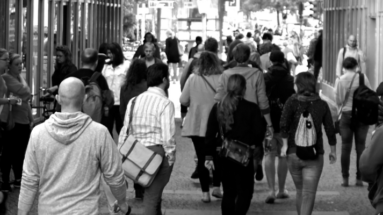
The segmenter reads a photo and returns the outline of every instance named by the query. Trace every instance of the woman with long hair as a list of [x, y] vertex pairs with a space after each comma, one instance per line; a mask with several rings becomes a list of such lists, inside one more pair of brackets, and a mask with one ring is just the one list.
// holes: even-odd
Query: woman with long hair
[[14, 187], [20, 187], [21, 183], [23, 162], [24, 162], [24, 155], [27, 147], [32, 126], [33, 126], [33, 119], [31, 109], [29, 102], [31, 98], [31, 89], [21, 75], [22, 69], [22, 59], [20, 55], [16, 54], [10, 54], [9, 59], [9, 69], [3, 76], [4, 79], [7, 86], [7, 97], [13, 97], [18, 99], [19, 101], [17, 105], [5, 106], [1, 114], [1, 121], [6, 124], [8, 115], [11, 114], [14, 122], [14, 126], [9, 127], [3, 138], [3, 149], [0, 167], [1, 167], [3, 184], [1, 190], [6, 191], [10, 191], [10, 170], [13, 169], [15, 180], [13, 183]]
[[[336, 80], [335, 87], [336, 102], [340, 113], [341, 113], [340, 126], [340, 133], [342, 141], [341, 166], [343, 180], [342, 187], [349, 187], [349, 179], [350, 157], [354, 137], [355, 139], [355, 146], [357, 162], [356, 167], [357, 170], [356, 175], [356, 180], [355, 185], [361, 187], [363, 184], [359, 168], [359, 159], [365, 148], [365, 146], [369, 125], [367, 125], [352, 119], [353, 96], [355, 91], [359, 86], [359, 74], [357, 73], [358, 63], [356, 59], [352, 57], [347, 57], [343, 62], [343, 74], [340, 78]], [[362, 73], [364, 77], [364, 82], [367, 87], [371, 88], [371, 86], [368, 77]], [[350, 88], [350, 90], [347, 96], [347, 92]]]
[[117, 43], [110, 43], [107, 47], [107, 54], [110, 60], [104, 67], [102, 71], [102, 75], [106, 78], [108, 85], [110, 89], [114, 94], [114, 105], [109, 111], [108, 117], [105, 117], [102, 124], [106, 125], [111, 135], [113, 135], [114, 122], [116, 125], [116, 130], [118, 135], [123, 125], [123, 122], [121, 118], [120, 111], [120, 92], [121, 88], [124, 83], [129, 66], [129, 62], [125, 60], [122, 50], [121, 46]]
[[[216, 152], [217, 147], [221, 147], [222, 141], [221, 135], [226, 139], [239, 141], [249, 146], [251, 150], [251, 155], [255, 153], [254, 148], [260, 148], [265, 133], [261, 130], [262, 125], [261, 121], [262, 117], [261, 111], [257, 104], [244, 99], [246, 91], [246, 80], [242, 75], [234, 74], [229, 77], [227, 84], [226, 93], [219, 103], [215, 104], [212, 109], [209, 116], [207, 127], [205, 142], [206, 159], [205, 166], [209, 169], [215, 168], [212, 157]], [[248, 165], [242, 165], [233, 161], [226, 157], [221, 157], [222, 173], [222, 184], [224, 193], [221, 205], [222, 215], [245, 215], [249, 209], [254, 189], [254, 164], [250, 156]]]
[[[322, 124], [326, 132], [331, 150], [329, 156], [330, 164], [334, 164], [336, 160], [336, 140], [335, 131], [330, 110], [328, 104], [320, 98], [316, 91], [316, 80], [313, 74], [307, 72], [303, 72], [296, 75], [295, 86], [296, 94], [292, 95], [285, 103], [280, 123], [280, 132], [282, 137], [283, 145], [281, 151], [281, 157], [287, 157], [288, 168], [290, 172], [296, 188], [296, 208], [299, 215], [311, 215], [313, 210], [317, 188], [322, 171], [324, 162], [324, 152]], [[302, 142], [295, 142], [300, 140], [299, 135], [303, 127], [306, 131], [305, 135], [311, 135], [317, 138], [312, 138], [313, 142], [306, 143]], [[306, 120], [304, 126], [299, 126], [302, 119]], [[303, 146], [311, 146], [309, 147], [301, 147]]]
[[[214, 53], [206, 51], [202, 53], [196, 64], [194, 72], [187, 80], [181, 95], [180, 100], [181, 104], [189, 108], [189, 109], [185, 118], [181, 136], [190, 137], [193, 143], [198, 159], [197, 169], [203, 195], [202, 201], [206, 203], [210, 202], [209, 186], [210, 182], [209, 171], [204, 167], [205, 157], [204, 149], [206, 129], [207, 129], [207, 121], [210, 111], [214, 104], [214, 98], [218, 84], [219, 78], [222, 72], [222, 68], [218, 58]], [[223, 198], [220, 189], [220, 180], [219, 171], [217, 167], [217, 171], [214, 171], [213, 178], [214, 189], [212, 195], [218, 198]]]
[[140, 58], [144, 58], [145, 56], [145, 45], [146, 43], [150, 43], [154, 44], [155, 49], [154, 50], [153, 57], [156, 58], [161, 58], [160, 53], [160, 49], [157, 43], [157, 39], [155, 37], [151, 32], [147, 32], [144, 37], [143, 43], [137, 49], [133, 57], [133, 59]]
[[77, 67], [72, 63], [72, 55], [70, 49], [66, 46], [57, 46], [56, 49], [56, 61], [55, 68], [54, 72], [52, 76], [52, 86], [53, 87], [49, 88], [49, 91], [55, 94], [57, 94], [58, 88], [61, 82], [70, 74], [76, 71], [77, 71]]

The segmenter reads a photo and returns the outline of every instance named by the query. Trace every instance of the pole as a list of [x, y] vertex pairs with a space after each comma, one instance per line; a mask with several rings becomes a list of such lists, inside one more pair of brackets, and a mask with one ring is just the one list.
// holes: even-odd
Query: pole
[[221, 41], [219, 43], [219, 54], [223, 53], [223, 38], [222, 40], [223, 34], [223, 23], [225, 7], [225, 1], [223, 0], [219, 0], [218, 10], [219, 20], [219, 40], [217, 41]]

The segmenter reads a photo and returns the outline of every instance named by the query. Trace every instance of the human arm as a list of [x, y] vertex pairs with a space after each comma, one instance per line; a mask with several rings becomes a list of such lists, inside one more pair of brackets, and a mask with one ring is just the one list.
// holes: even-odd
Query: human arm
[[189, 107], [190, 105], [190, 99], [191, 101], [190, 92], [191, 90], [190, 85], [190, 81], [194, 76], [195, 75], [191, 75], [187, 80], [183, 90], [182, 91], [180, 99], [180, 103], [184, 106]]
[[328, 142], [330, 146], [330, 150], [331, 150], [329, 155], [330, 163], [331, 164], [335, 163], [337, 159], [336, 150], [336, 135], [334, 125], [332, 118], [331, 112], [329, 107], [327, 103], [325, 101], [325, 113], [323, 119], [323, 126], [325, 130], [328, 140]]
[[293, 122], [295, 111], [296, 111], [295, 108], [296, 105], [294, 105], [293, 97], [290, 97], [286, 102], [282, 112], [280, 123], [280, 131], [283, 142], [283, 146], [282, 150], [285, 150], [285, 154], [286, 153], [288, 146], [288, 139], [287, 139], [289, 136], [291, 126]]
[[362, 154], [360, 158], [359, 164], [359, 168], [362, 176], [363, 181], [365, 181], [371, 183], [375, 181], [378, 173], [379, 169], [381, 169], [383, 165], [383, 156], [382, 158], [381, 153], [383, 150], [383, 146], [382, 142], [383, 138], [383, 127], [379, 127], [375, 132], [372, 137], [369, 145], [367, 145]]
[[219, 125], [217, 117], [217, 105], [219, 104], [215, 104], [210, 112], [207, 124], [207, 128], [205, 136], [205, 146], [204, 150], [205, 152], [205, 167], [208, 169], [214, 169], [213, 157], [216, 152], [217, 145], [216, 144], [217, 139], [217, 134], [219, 134], [218, 136], [218, 140], [223, 141], [219, 130]]
[[36, 147], [39, 134], [38, 130], [34, 130], [31, 134], [25, 155], [21, 185], [18, 206], [18, 215], [26, 215], [31, 209], [33, 205], [35, 199], [38, 193], [39, 187], [40, 175], [38, 163], [38, 157]]
[[258, 104], [263, 115], [267, 123], [267, 128], [271, 135], [271, 137], [273, 136], [274, 132], [270, 115], [270, 111], [268, 98], [266, 92], [266, 88], [264, 76], [261, 72], [260, 75], [257, 81], [256, 86], [256, 93]]
[[342, 105], [344, 101], [345, 94], [344, 90], [345, 90], [342, 86], [340, 82], [340, 78], [336, 78], [334, 90], [335, 98], [338, 110]]
[[180, 82], [181, 87], [181, 91], [182, 91], [187, 80], [189, 76], [189, 71], [191, 64], [193, 60], [194, 59], [190, 59], [185, 66], [181, 75]]
[[6, 104], [10, 104], [13, 105], [17, 104], [18, 100], [15, 98], [0, 98], [0, 105]]
[[221, 100], [223, 97], [226, 91], [225, 88], [227, 79], [225, 74], [223, 72], [219, 78], [218, 85], [218, 86], [216, 90], [217, 92], [214, 98], [215, 101], [217, 102], [221, 101]]
[[175, 110], [173, 102], [169, 101], [169, 102], [165, 107], [160, 116], [161, 128], [161, 135], [163, 142], [163, 147], [165, 151], [165, 156], [167, 156], [169, 161], [170, 166], [174, 164], [175, 160], [176, 147], [175, 136], [176, 129], [175, 128]]
[[[362, 51], [360, 49], [358, 52], [359, 57], [359, 61], [358, 63], [360, 64], [361, 68], [360, 68], [363, 73], [366, 74], [367, 70], [366, 69], [366, 59]], [[370, 85], [369, 88], [371, 88]]]

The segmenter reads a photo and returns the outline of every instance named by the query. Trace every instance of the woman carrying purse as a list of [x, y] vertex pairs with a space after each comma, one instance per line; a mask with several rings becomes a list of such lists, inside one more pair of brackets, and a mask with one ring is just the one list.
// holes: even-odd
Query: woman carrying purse
[[214, 169], [213, 156], [217, 147], [217, 143], [223, 143], [223, 141], [240, 142], [241, 147], [249, 149], [247, 155], [240, 158], [243, 162], [238, 162], [230, 156], [225, 156], [231, 153], [229, 148], [223, 147], [222, 150], [226, 152], [222, 157], [222, 184], [224, 194], [221, 205], [222, 215], [245, 215], [249, 209], [254, 189], [254, 164], [252, 161], [255, 150], [261, 148], [264, 133], [261, 128], [262, 115], [260, 109], [257, 104], [248, 101], [244, 99], [246, 88], [246, 80], [242, 75], [234, 74], [228, 80], [226, 93], [219, 103], [214, 105], [209, 116], [205, 140], [206, 161], [205, 166], [209, 169]]

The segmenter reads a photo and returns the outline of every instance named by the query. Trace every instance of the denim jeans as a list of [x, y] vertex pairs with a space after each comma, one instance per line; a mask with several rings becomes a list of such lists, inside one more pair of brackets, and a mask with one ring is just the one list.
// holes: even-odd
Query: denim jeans
[[361, 179], [361, 176], [359, 168], [359, 160], [361, 155], [365, 148], [365, 142], [369, 127], [368, 125], [365, 125], [358, 122], [352, 124], [351, 115], [351, 110], [347, 112], [343, 112], [340, 122], [340, 132], [342, 140], [341, 164], [343, 178], [349, 178], [350, 156], [352, 147], [353, 139], [354, 137], [355, 141], [355, 146], [357, 158], [357, 162], [356, 165], [357, 169], [357, 173], [356, 177], [358, 180]]
[[316, 194], [317, 188], [322, 171], [323, 167], [323, 155], [319, 155], [319, 157], [315, 160], [302, 160], [297, 157], [295, 153], [287, 155], [288, 168], [290, 172], [296, 188], [296, 208], [299, 215], [311, 215], [313, 210]]

